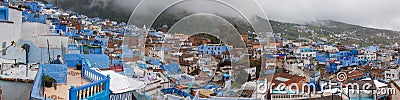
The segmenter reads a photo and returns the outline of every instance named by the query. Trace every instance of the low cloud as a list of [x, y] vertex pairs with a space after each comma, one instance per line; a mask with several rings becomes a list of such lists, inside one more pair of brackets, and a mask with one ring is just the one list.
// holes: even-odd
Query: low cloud
[[[274, 20], [286, 22], [301, 23], [305, 23], [318, 20], [333, 20], [353, 24], [369, 27], [376, 28], [395, 30], [400, 31], [400, 0], [257, 0], [266, 12], [269, 19]], [[60, 0], [64, 3], [69, 2], [83, 2], [81, 1], [91, 2], [79, 6], [85, 6], [91, 8], [100, 8], [116, 12], [120, 12], [124, 18], [129, 18], [130, 14], [141, 0], [82, 0], [76, 1], [64, 0]], [[212, 9], [219, 9], [220, 7], [211, 6], [203, 8]], [[236, 0], [239, 2], [243, 2], [244, 5], [248, 0]], [[158, 2], [155, 2], [153, 7], [157, 7]], [[79, 10], [84, 10], [84, 7]], [[74, 7], [69, 7], [72, 9]]]
[[400, 0], [258, 0], [261, 4], [268, 15], [269, 19], [288, 22], [302, 23], [319, 20], [334, 20], [343, 22], [353, 24], [369, 27], [386, 29], [395, 30], [400, 30]]

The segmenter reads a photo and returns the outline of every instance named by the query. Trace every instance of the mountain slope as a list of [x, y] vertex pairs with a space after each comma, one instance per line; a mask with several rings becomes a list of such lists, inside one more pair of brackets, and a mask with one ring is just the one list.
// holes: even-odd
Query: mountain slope
[[[270, 23], [274, 32], [277, 33], [282, 33], [284, 38], [291, 39], [295, 39], [299, 37], [304, 37], [316, 40], [326, 40], [329, 42], [340, 42], [344, 44], [358, 44], [362, 45], [383, 44], [391, 44], [395, 42], [400, 42], [398, 35], [400, 32], [388, 30], [370, 28], [357, 25], [354, 25], [336, 21], [327, 20], [323, 20], [312, 22], [305, 24], [300, 24], [280, 22], [276, 21], [270, 20]], [[76, 1], [64, 0], [46, 0], [50, 3], [56, 4], [59, 7], [66, 10], [70, 10], [78, 13], [82, 13], [90, 17], [98, 17], [105, 18], [113, 20], [120, 22], [127, 22], [133, 10], [137, 4], [141, 0], [80, 0]], [[188, 12], [169, 14], [165, 13], [154, 24], [156, 28], [165, 25], [172, 26], [175, 22], [179, 20], [179, 17], [185, 16], [191, 14]], [[245, 33], [252, 30], [247, 22], [242, 22], [233, 18], [227, 17], [223, 17], [229, 21], [232, 21], [232, 24], [237, 28], [240, 33]]]
[[274, 21], [270, 21], [271, 25], [275, 33], [284, 33], [283, 37], [290, 39], [295, 39], [300, 36], [300, 37], [304, 37], [316, 40], [320, 40], [321, 38], [325, 38], [331, 42], [340, 42], [346, 44], [358, 44], [362, 45], [383, 44], [391, 44], [395, 42], [400, 42], [398, 35], [400, 32], [396, 31], [370, 28], [357, 25], [354, 25], [336, 21], [328, 20], [322, 20], [305, 24], [286, 23]]

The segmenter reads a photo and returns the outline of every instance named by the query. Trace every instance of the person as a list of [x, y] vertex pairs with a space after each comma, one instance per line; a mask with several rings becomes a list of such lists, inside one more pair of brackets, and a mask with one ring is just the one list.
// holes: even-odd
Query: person
[[57, 55], [57, 59], [51, 62], [51, 64], [63, 64], [62, 60], [60, 55]]

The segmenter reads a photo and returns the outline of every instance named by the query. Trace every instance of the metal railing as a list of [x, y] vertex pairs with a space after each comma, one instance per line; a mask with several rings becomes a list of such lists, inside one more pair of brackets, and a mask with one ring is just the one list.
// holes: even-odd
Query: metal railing
[[94, 70], [91, 69], [85, 65], [83, 66], [81, 71], [82, 71], [81, 77], [87, 80], [88, 81], [93, 82], [101, 80], [107, 78], [105, 75], [99, 73]]
[[84, 65], [82, 68], [82, 78], [83, 78], [92, 83], [88, 84], [78, 87], [71, 86], [70, 90], [69, 91], [69, 99], [72, 100], [83, 100], [81, 99], [88, 100], [108, 100], [110, 92], [109, 87], [110, 89], [110, 77], [108, 76], [103, 75], [100, 73], [96, 71], [91, 69], [87, 66]]
[[5, 71], [12, 68], [13, 64], [14, 63], [2, 63], [0, 67], [0, 75], [3, 75], [4, 71]]

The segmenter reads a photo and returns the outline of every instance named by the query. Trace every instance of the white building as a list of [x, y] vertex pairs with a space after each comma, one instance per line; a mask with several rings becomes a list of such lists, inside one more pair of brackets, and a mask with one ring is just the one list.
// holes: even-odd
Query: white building
[[[9, 16], [7, 21], [0, 22], [0, 32], [1, 36], [0, 39], [1, 45], [0, 49], [5, 51], [1, 53], [0, 58], [12, 60], [17, 60], [17, 62], [25, 62], [25, 51], [21, 47], [22, 45], [27, 44], [30, 46], [28, 59], [30, 63], [34, 63], [38, 62], [43, 63], [48, 62], [48, 58], [50, 53], [50, 59], [55, 59], [57, 55], [63, 55], [61, 48], [62, 48], [62, 42], [66, 48], [68, 41], [68, 37], [64, 37], [56, 36], [58, 37], [50, 36], [45, 36], [50, 34], [48, 29], [50, 25], [42, 24], [43, 23], [22, 22], [22, 11], [18, 9], [13, 7], [9, 7], [6, 16]], [[11, 41], [15, 41], [15, 45], [11, 46]], [[48, 46], [50, 49], [50, 51], [46, 50]], [[47, 44], [47, 40], [49, 40], [49, 46]]]
[[324, 51], [331, 52], [335, 52], [339, 51], [337, 47], [326, 45], [322, 45], [322, 49], [323, 47]]
[[363, 60], [361, 59], [371, 60], [369, 61], [376, 60], [377, 60], [377, 56], [376, 53], [372, 52], [362, 52], [364, 53], [359, 53], [361, 54], [357, 55], [358, 59]]
[[[0, 22], [0, 32], [1, 34], [0, 41], [2, 45], [1, 49], [5, 49], [7, 46], [11, 45], [11, 41], [16, 41], [20, 39], [21, 38], [22, 18], [22, 11], [14, 8], [7, 8], [4, 6], [0, 6], [0, 7], [8, 9], [8, 14], [6, 14], [4, 15], [8, 16], [8, 20], [4, 22]], [[1, 57], [5, 55], [0, 56]]]
[[309, 57], [314, 58], [316, 57], [316, 53], [312, 47], [304, 46], [302, 47], [296, 48], [294, 51], [295, 57], [301, 59], [309, 59]]
[[399, 79], [400, 73], [399, 75], [400, 71], [400, 70], [398, 66], [397, 67], [393, 67], [389, 68], [384, 71], [385, 79], [385, 80], [389, 80], [387, 81], [392, 80]]

